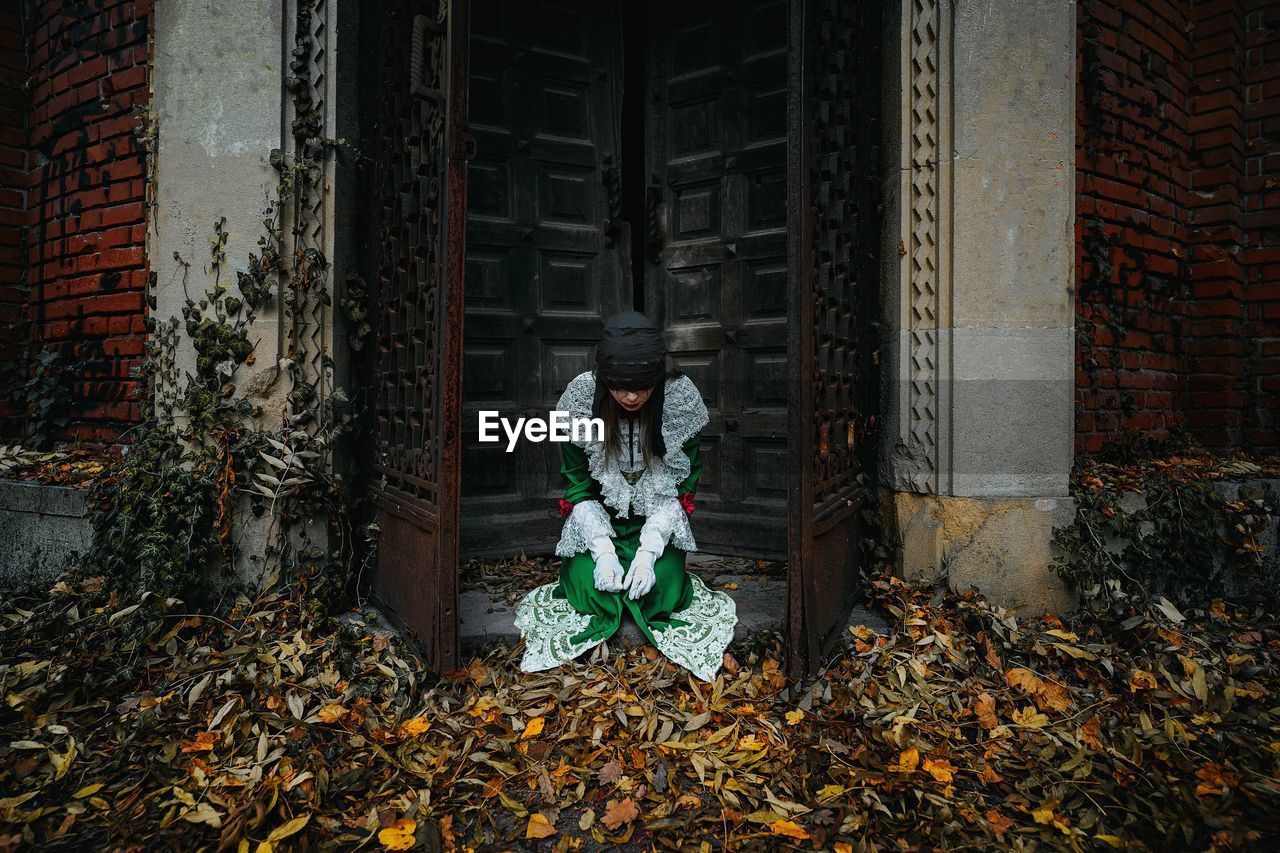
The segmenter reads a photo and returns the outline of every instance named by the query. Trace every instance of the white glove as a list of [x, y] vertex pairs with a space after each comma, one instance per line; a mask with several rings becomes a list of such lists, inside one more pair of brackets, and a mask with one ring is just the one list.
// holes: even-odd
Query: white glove
[[656, 581], [654, 566], [656, 560], [665, 549], [667, 541], [672, 537], [672, 518], [674, 512], [684, 513], [675, 499], [671, 499], [670, 504], [650, 517], [642, 527], [639, 536], [639, 546], [623, 583], [631, 599], [638, 599], [651, 590]]
[[647, 549], [641, 549], [636, 552], [623, 583], [631, 599], [637, 599], [648, 593], [652, 588], [656, 580], [654, 564], [658, 555], [654, 552]]
[[589, 542], [589, 548], [595, 562], [595, 567], [593, 575], [596, 590], [615, 592], [623, 590], [623, 570], [619, 560], [612, 539], [605, 537], [597, 537]]

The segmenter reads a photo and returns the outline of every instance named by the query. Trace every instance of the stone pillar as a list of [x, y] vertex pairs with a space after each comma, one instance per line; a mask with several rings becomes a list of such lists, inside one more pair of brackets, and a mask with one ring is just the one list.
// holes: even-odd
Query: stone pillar
[[884, 171], [885, 218], [882, 274], [886, 371], [881, 468], [888, 516], [901, 545], [901, 569], [906, 576], [946, 572], [954, 588], [976, 586], [1002, 605], [1023, 609], [1068, 609], [1073, 599], [1049, 569], [1051, 530], [1072, 518], [1068, 489], [1073, 432], [1075, 6], [1073, 0], [899, 0], [886, 14]]
[[[216, 3], [158, 3], [155, 14], [153, 125], [153, 214], [147, 249], [154, 276], [152, 317], [160, 323], [181, 315], [187, 298], [199, 301], [215, 283], [210, 264], [217, 223], [223, 221], [225, 263], [218, 280], [238, 298], [238, 274], [251, 270], [251, 255], [262, 256], [268, 208], [274, 205], [280, 226], [282, 270], [269, 276], [273, 294], [246, 330], [254, 355], [234, 371], [235, 392], [254, 405], [253, 427], [278, 435], [315, 428], [315, 419], [301, 416], [296, 396], [301, 382], [322, 398], [334, 390], [334, 335], [334, 267], [346, 271], [351, 259], [334, 255], [350, 246], [341, 233], [354, 227], [350, 215], [335, 225], [334, 187], [353, 192], [348, 169], [338, 169], [335, 148], [316, 143], [315, 190], [281, 189], [282, 170], [308, 158], [306, 141], [332, 138], [357, 107], [350, 86], [339, 88], [335, 66], [338, 32], [350, 33], [356, 4], [344, 4], [345, 21], [337, 22], [337, 0], [226, 0]], [[265, 581], [271, 570], [268, 547], [281, 532], [270, 516], [238, 511], [234, 533], [238, 545], [237, 574], [247, 581]], [[189, 336], [178, 334], [174, 374], [162, 380], [159, 394], [194, 370], [195, 356]], [[302, 287], [296, 284], [302, 264], [325, 272]]]

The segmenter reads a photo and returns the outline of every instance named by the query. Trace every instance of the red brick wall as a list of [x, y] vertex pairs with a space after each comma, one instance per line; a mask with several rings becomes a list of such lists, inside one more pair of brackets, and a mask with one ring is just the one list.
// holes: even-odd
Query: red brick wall
[[[0, 367], [13, 367], [21, 352], [20, 345], [26, 332], [23, 309], [26, 300], [25, 249], [26, 201], [26, 98], [23, 88], [26, 66], [23, 23], [17, 2], [0, 4]], [[0, 373], [0, 421], [14, 414], [3, 393], [6, 383], [15, 381], [14, 377]]]
[[[1280, 1], [1240, 0], [1192, 4], [1186, 0], [1083, 0], [1078, 4], [1077, 219], [1078, 318], [1077, 448], [1090, 451], [1135, 432], [1162, 439], [1183, 428], [1208, 446], [1276, 447], [1279, 442], [1273, 412], [1277, 405], [1277, 359], [1276, 224], [1276, 197], [1265, 189], [1268, 179], [1275, 187], [1280, 98], [1275, 97], [1280, 31]], [[1269, 103], [1262, 91], [1271, 80]]]
[[1255, 3], [1246, 18], [1245, 44], [1246, 64], [1244, 108], [1244, 226], [1250, 240], [1242, 255], [1248, 273], [1245, 290], [1246, 339], [1249, 343], [1247, 376], [1248, 407], [1243, 427], [1245, 441], [1271, 447], [1280, 445], [1280, 260], [1280, 2]]
[[149, 102], [149, 31], [153, 0], [90, 0], [74, 3], [45, 0], [30, 4], [25, 51], [27, 85], [25, 167], [27, 322], [35, 346], [57, 349], [72, 368], [69, 440], [111, 441], [140, 416], [131, 369], [144, 349], [143, 302], [148, 271], [144, 251], [146, 221], [145, 154], [137, 135], [138, 109]]

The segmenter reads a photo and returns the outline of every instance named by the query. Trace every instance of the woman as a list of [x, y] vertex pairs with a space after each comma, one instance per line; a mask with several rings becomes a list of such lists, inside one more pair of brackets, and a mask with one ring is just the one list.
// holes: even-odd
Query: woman
[[700, 394], [689, 377], [666, 369], [666, 351], [660, 331], [644, 314], [628, 311], [607, 321], [598, 347], [595, 369], [578, 375], [568, 385], [556, 407], [571, 418], [600, 417], [606, 432], [563, 444], [561, 474], [566, 487], [560, 510], [567, 518], [555, 553], [562, 557], [559, 581], [533, 589], [520, 603], [515, 623], [527, 643], [520, 668], [527, 672], [543, 671], [572, 660], [614, 634], [626, 608], [657, 650], [705, 681], [714, 680], [737, 620], [734, 602], [726, 593], [709, 590], [699, 577], [686, 573], [685, 556], [696, 547], [689, 521], [701, 468], [699, 433], [709, 418]]

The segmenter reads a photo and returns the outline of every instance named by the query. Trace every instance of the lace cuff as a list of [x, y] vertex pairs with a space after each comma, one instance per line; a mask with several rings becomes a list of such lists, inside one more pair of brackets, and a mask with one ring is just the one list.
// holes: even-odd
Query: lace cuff
[[660, 555], [669, 541], [678, 548], [685, 551], [695, 551], [696, 545], [687, 514], [679, 501], [673, 497], [662, 500], [656, 510], [648, 516], [640, 532], [640, 547], [651, 551], [656, 555]]
[[575, 504], [572, 511], [566, 519], [560, 539], [555, 550], [557, 556], [570, 557], [578, 553], [589, 551], [589, 543], [598, 537], [613, 538], [614, 532], [608, 514], [600, 502], [596, 500], [586, 500]]

